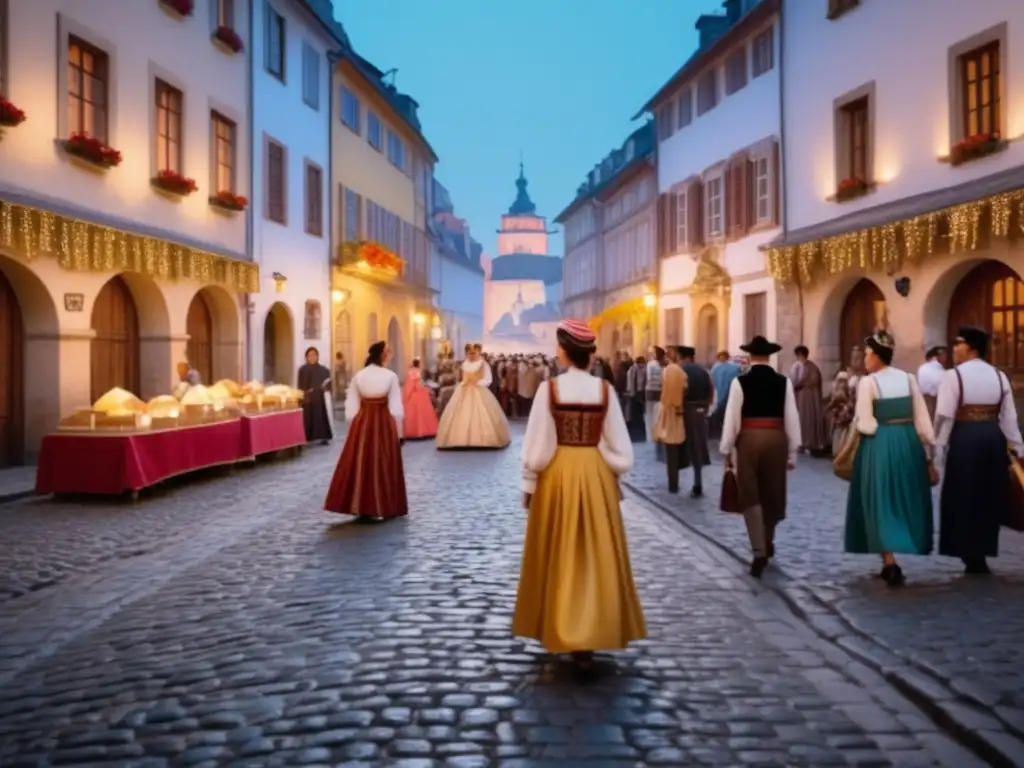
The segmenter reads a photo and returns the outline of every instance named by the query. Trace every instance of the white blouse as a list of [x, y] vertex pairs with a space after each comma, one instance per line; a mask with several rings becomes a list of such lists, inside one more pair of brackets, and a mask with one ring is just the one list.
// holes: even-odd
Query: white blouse
[[[531, 407], [522, 450], [523, 472], [523, 489], [525, 493], [534, 493], [538, 476], [551, 464], [558, 447], [556, 424], [550, 410], [550, 388], [556, 385], [559, 402], [566, 404], [594, 404], [602, 402], [603, 388], [608, 386], [604, 381], [576, 368], [571, 368], [549, 384], [539, 387]], [[602, 437], [597, 447], [602, 457], [614, 474], [621, 475], [629, 471], [634, 464], [634, 451], [618, 398], [609, 390], [607, 400], [607, 413], [604, 421]]]
[[876, 399], [887, 399], [911, 396], [913, 408], [913, 422], [918, 436], [928, 453], [935, 442], [935, 435], [926, 405], [916, 378], [901, 370], [890, 366], [876, 373], [864, 376], [860, 379], [855, 404], [855, 427], [862, 435], [871, 436], [876, 434], [879, 425], [874, 413], [874, 403]]
[[936, 436], [936, 463], [944, 463], [947, 444], [954, 425], [959, 402], [960, 386], [955, 371], [959, 371], [964, 387], [963, 404], [968, 405], [996, 405], [1002, 396], [999, 418], [1000, 427], [1013, 452], [1018, 456], [1024, 456], [1024, 450], [1013, 393], [1008, 379], [1005, 374], [983, 360], [975, 359], [962, 363], [954, 370], [946, 371], [939, 387], [935, 412]]
[[481, 359], [476, 361], [468, 361], [463, 362], [461, 368], [463, 377], [468, 374], [477, 374], [483, 367], [483, 373], [482, 378], [476, 383], [480, 386], [489, 388], [493, 382], [493, 376], [491, 366]]
[[[742, 428], [742, 410], [744, 402], [744, 391], [738, 377], [731, 382], [723, 421], [722, 435], [719, 444], [720, 452], [727, 457], [732, 455]], [[788, 444], [788, 462], [795, 463], [802, 440], [802, 435], [798, 408], [796, 402], [793, 381], [787, 377], [783, 422]]]
[[375, 365], [369, 365], [357, 372], [349, 382], [345, 404], [345, 417], [348, 422], [353, 421], [360, 409], [362, 398], [378, 398], [387, 396], [389, 411], [395, 420], [401, 438], [404, 415], [401, 388], [398, 376], [391, 370]]

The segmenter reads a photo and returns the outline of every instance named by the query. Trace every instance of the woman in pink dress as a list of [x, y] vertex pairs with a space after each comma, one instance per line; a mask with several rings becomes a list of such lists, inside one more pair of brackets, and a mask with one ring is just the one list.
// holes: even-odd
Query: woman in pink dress
[[419, 358], [415, 358], [409, 371], [403, 389], [404, 423], [403, 435], [406, 440], [417, 440], [434, 438], [437, 432], [438, 424], [438, 418], [429, 392], [422, 382], [421, 363]]

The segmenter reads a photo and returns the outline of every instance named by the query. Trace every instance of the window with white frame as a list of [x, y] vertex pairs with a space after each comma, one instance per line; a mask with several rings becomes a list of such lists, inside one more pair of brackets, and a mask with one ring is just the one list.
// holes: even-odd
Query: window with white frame
[[759, 224], [770, 221], [772, 217], [771, 184], [771, 165], [767, 156], [763, 155], [756, 158], [753, 162], [753, 181], [755, 216], [755, 223]]
[[723, 177], [719, 176], [708, 178], [705, 183], [706, 232], [709, 238], [721, 237], [724, 233], [723, 208]]
[[405, 147], [404, 143], [398, 134], [391, 130], [387, 131], [387, 153], [389, 161], [398, 169], [405, 170], [406, 166], [405, 153]]
[[383, 126], [379, 117], [373, 111], [367, 111], [367, 138], [370, 145], [375, 149], [379, 151], [383, 151]]
[[678, 117], [677, 122], [680, 129], [691, 124], [693, 117], [693, 101], [691, 88], [687, 87], [683, 91], [678, 98]]
[[687, 247], [689, 241], [688, 234], [689, 212], [687, 191], [684, 189], [675, 194], [676, 216], [676, 221], [675, 244], [676, 249], [682, 249]]
[[316, 49], [307, 42], [304, 42], [303, 49], [302, 90], [304, 103], [315, 110], [319, 111], [320, 101], [320, 56]]

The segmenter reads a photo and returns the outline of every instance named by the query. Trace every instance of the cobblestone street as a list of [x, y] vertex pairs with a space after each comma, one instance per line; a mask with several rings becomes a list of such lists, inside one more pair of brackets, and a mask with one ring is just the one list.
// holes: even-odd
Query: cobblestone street
[[[1024, 671], [1019, 662], [1020, 637], [1024, 634], [1024, 618], [1018, 608], [1024, 589], [1024, 535], [1003, 530], [1000, 557], [991, 561], [995, 576], [988, 578], [964, 577], [961, 562], [937, 556], [899, 558], [909, 582], [904, 590], [891, 591], [875, 575], [880, 564], [875, 558], [843, 554], [843, 530], [848, 485], [834, 477], [829, 460], [801, 458], [790, 477], [788, 519], [779, 529], [776, 565], [765, 574], [764, 582], [784, 596], [797, 611], [806, 614], [821, 635], [834, 639], [863, 659], [935, 705], [937, 716], [954, 720], [963, 731], [989, 739], [1024, 765]], [[705, 471], [705, 499], [689, 498], [690, 472], [685, 470], [679, 497], [668, 494], [664, 466], [653, 461], [653, 446], [639, 446], [638, 462], [628, 485], [743, 561], [749, 560], [749, 546], [741, 518], [717, 512], [722, 475], [720, 456], [713, 450], [714, 466]], [[938, 500], [935, 496], [936, 536], [938, 532]]]
[[[823, 527], [806, 533], [802, 518], [842, 515], [827, 499], [844, 492], [814, 465], [794, 476], [794, 514], [781, 536], [780, 561], [797, 583], [807, 580], [825, 601], [814, 604], [810, 623], [793, 614], [777, 573], [765, 587], [752, 582], [735, 559], [636, 495], [624, 505], [634, 567], [649, 626], [649, 640], [601, 661], [598, 680], [581, 686], [562, 664], [509, 634], [525, 519], [518, 503], [520, 425], [511, 449], [501, 453], [446, 454], [423, 442], [404, 448], [413, 513], [408, 519], [367, 527], [318, 512], [339, 447], [308, 449], [302, 458], [200, 479], [129, 503], [77, 504], [27, 500], [0, 506], [0, 687], [0, 764], [5, 766], [85, 765], [276, 765], [517, 766], [555, 762], [577, 765], [968, 766], [985, 764], [946, 735], [862, 656], [853, 655], [861, 636], [834, 620], [833, 637], [820, 631], [832, 606], [852, 607], [868, 631], [902, 631], [936, 643], [934, 663], [989, 672], [1010, 690], [1004, 671], [1014, 661], [1013, 625], [1000, 628], [1003, 659], [992, 646], [956, 650], [943, 622], [969, 636], [986, 611], [1010, 615], [1004, 603], [1017, 587], [1013, 576], [1000, 576], [993, 587], [967, 587], [942, 564], [907, 562], [913, 586], [901, 594], [884, 594], [862, 576], [874, 563], [846, 563]], [[743, 524], [713, 511], [713, 503], [659, 498], [726, 544], [738, 548]], [[957, 599], [973, 613], [948, 616], [933, 605]], [[653, 470], [640, 468], [632, 482], [653, 492]], [[1024, 560], [1005, 559], [999, 568], [1024, 578]]]

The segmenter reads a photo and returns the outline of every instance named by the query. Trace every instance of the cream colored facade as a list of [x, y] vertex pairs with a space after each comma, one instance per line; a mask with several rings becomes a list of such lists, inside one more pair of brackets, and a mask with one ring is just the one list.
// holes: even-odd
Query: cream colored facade
[[[435, 155], [420, 133], [411, 126], [407, 111], [415, 109], [415, 102], [384, 84], [371, 64], [349, 52], [335, 66], [333, 77], [335, 91], [332, 136], [331, 201], [341, 215], [335, 218], [332, 287], [333, 350], [345, 356], [350, 372], [359, 368], [370, 344], [385, 339], [392, 349], [392, 368], [403, 377], [413, 358], [425, 354], [436, 319], [430, 285], [430, 258], [426, 226]], [[375, 242], [405, 261], [401, 276], [372, 268], [357, 258], [354, 243]]]
[[[221, 188], [248, 197], [247, 61], [244, 53], [232, 53], [211, 39], [217, 17], [215, 0], [197, 0], [192, 15], [180, 17], [154, 0], [118, 0], [86, 4], [70, 0], [7, 3], [6, 27], [0, 27], [0, 60], [6, 62], [0, 87], [4, 96], [27, 115], [23, 124], [0, 129], [0, 419], [0, 465], [32, 459], [42, 437], [56, 427], [61, 417], [90, 404], [101, 389], [122, 385], [145, 399], [172, 390], [176, 363], [191, 354], [209, 378], [239, 378], [243, 375], [244, 292], [259, 290], [258, 271], [246, 261], [246, 213], [225, 211], [210, 204], [218, 172], [212, 137], [214, 114], [233, 127], [230, 170], [220, 174]], [[118, 166], [103, 169], [70, 153], [64, 143], [75, 131], [91, 134], [122, 154]], [[159, 151], [158, 90], [177, 95], [169, 107], [180, 141], [163, 161]], [[170, 165], [197, 184], [197, 191], [181, 196], [157, 189], [151, 180]], [[243, 39], [249, 27], [246, 3], [235, 3], [230, 24]]]

